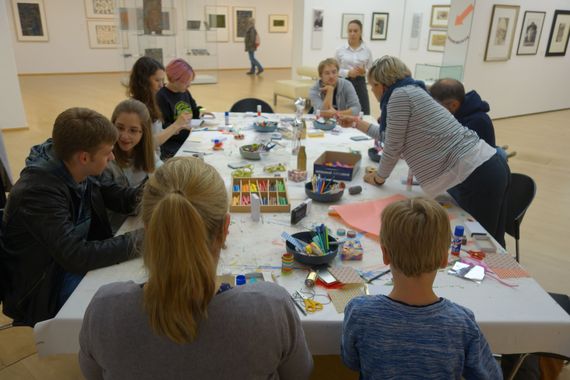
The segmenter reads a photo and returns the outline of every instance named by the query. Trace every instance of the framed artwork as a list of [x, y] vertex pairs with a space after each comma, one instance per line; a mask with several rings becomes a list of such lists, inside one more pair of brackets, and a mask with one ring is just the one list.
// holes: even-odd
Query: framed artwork
[[487, 42], [484, 61], [505, 61], [510, 59], [518, 13], [520, 8], [519, 6], [505, 5], [494, 5], [492, 15]]
[[348, 24], [353, 20], [359, 20], [363, 25], [364, 23], [364, 15], [362, 14], [357, 14], [343, 13], [342, 15], [341, 32], [341, 38], [346, 39], [348, 38]]
[[545, 56], [565, 56], [569, 39], [570, 27], [570, 10], [555, 10], [554, 16], [550, 34], [547, 49]]
[[146, 48], [144, 54], [146, 56], [152, 58], [164, 65], [163, 53], [163, 49], [161, 48]]
[[255, 18], [255, 8], [237, 7], [233, 7], [234, 23], [234, 33], [233, 40], [236, 42], [243, 42], [248, 28], [248, 23], [250, 18]]
[[313, 9], [312, 25], [311, 42], [311, 49], [318, 50], [322, 49], [323, 32], [324, 18], [324, 9]]
[[450, 11], [450, 5], [433, 5], [431, 13], [430, 26], [433, 28], [448, 28], [448, 23]]
[[122, 7], [118, 9], [119, 17], [119, 21], [120, 29], [123, 30], [128, 30], [129, 28], [129, 8], [126, 8]]
[[103, 48], [121, 48], [121, 43], [119, 33], [119, 27], [115, 21], [107, 20], [88, 20], [87, 23], [88, 27], [89, 43], [90, 47], [94, 49]]
[[88, 18], [104, 19], [109, 18], [115, 18], [115, 0], [85, 0], [86, 16]]
[[269, 32], [272, 33], [287, 33], [288, 31], [288, 15], [269, 15]]
[[388, 25], [389, 13], [376, 13], [375, 11], [372, 15], [371, 34], [370, 40], [386, 40], [387, 38]]
[[187, 30], [194, 30], [192, 31], [200, 30], [201, 22], [200, 20], [187, 20]]
[[517, 55], [536, 55], [537, 52], [546, 12], [525, 11], [524, 17], [518, 44]]
[[429, 33], [427, 50], [433, 52], [444, 52], [446, 42], [447, 38], [447, 31], [443, 30], [430, 30]]
[[17, 40], [25, 42], [44, 42], [48, 41], [48, 36], [45, 12], [43, 4], [43, 0], [30, 0], [26, 1], [12, 0], [12, 7], [14, 16], [14, 20], [16, 28]]
[[175, 19], [176, 21], [175, 13], [175, 9], [173, 8], [166, 8], [161, 11], [161, 22], [162, 34], [165, 35], [174, 35], [175, 33]]
[[162, 13], [162, 0], [143, 0], [143, 26], [144, 34], [156, 34], [161, 35], [162, 33], [163, 20]]
[[204, 24], [206, 31], [206, 42], [227, 42], [229, 39], [229, 33], [228, 10], [227, 6], [205, 6], [205, 19]]

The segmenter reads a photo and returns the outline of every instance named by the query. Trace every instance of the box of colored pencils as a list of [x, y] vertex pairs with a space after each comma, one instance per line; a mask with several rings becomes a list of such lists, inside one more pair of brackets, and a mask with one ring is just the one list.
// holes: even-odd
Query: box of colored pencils
[[256, 194], [260, 198], [261, 204], [261, 212], [290, 212], [290, 203], [288, 199], [285, 183], [283, 178], [275, 177], [241, 178], [233, 177], [232, 187], [230, 211], [237, 212], [250, 212], [251, 208], [251, 195]]
[[330, 151], [326, 151], [314, 161], [314, 174], [319, 175], [323, 178], [331, 178], [336, 180], [351, 181], [354, 176], [359, 170], [362, 155], [351, 153]]

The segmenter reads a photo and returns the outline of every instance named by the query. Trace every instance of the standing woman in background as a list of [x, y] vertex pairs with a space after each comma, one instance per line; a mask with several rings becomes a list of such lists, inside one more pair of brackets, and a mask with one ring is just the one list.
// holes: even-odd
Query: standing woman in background
[[193, 157], [176, 157], [167, 161], [146, 183], [141, 204], [141, 214], [145, 229], [143, 257], [148, 279], [146, 283], [120, 282], [105, 285], [96, 292], [86, 311], [79, 339], [80, 345], [79, 362], [84, 376], [88, 379], [273, 379], [308, 379], [313, 363], [298, 314], [287, 291], [273, 282], [261, 282], [232, 288], [226, 284], [216, 286], [216, 267], [230, 226], [229, 202], [224, 181], [214, 167]]
[[155, 140], [155, 150], [160, 166], [160, 146], [171, 137], [179, 132], [183, 129], [190, 129], [189, 125], [192, 115], [185, 113], [181, 114], [171, 125], [164, 129], [162, 127], [162, 115], [157, 103], [156, 96], [159, 90], [163, 87], [164, 83], [165, 71], [163, 65], [154, 59], [149, 57], [143, 56], [136, 61], [131, 71], [128, 90], [128, 95], [146, 105], [152, 121], [152, 129]]
[[[135, 99], [126, 99], [117, 105], [112, 115], [111, 120], [119, 132], [119, 137], [113, 148], [114, 160], [110, 161], [101, 177], [101, 181], [109, 181], [125, 187], [136, 187], [144, 183], [150, 174], [155, 170], [154, 139], [152, 133], [152, 122], [147, 108], [143, 103]], [[128, 216], [127, 215], [107, 209], [112, 231], [114, 235]]]
[[348, 27], [348, 41], [346, 45], [338, 48], [335, 56], [340, 65], [339, 76], [349, 80], [353, 85], [356, 91], [362, 111], [365, 115], [370, 115], [370, 108], [368, 92], [366, 85], [366, 73], [372, 63], [372, 54], [370, 50], [364, 43], [362, 39], [362, 23], [356, 19], [349, 22]]
[[257, 67], [257, 75], [261, 74], [264, 70], [262, 66], [259, 62], [255, 57], [255, 52], [258, 48], [260, 39], [257, 32], [255, 28], [255, 18], [249, 18], [247, 22], [247, 29], [244, 41], [245, 45], [245, 49], [248, 53], [251, 65], [250, 71], [245, 74], [250, 75], [255, 74], [255, 70]]

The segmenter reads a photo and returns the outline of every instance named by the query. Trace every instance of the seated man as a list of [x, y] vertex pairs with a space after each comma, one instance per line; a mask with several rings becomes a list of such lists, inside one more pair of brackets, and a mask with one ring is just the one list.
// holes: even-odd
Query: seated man
[[113, 238], [105, 207], [118, 212], [129, 213], [135, 209], [140, 192], [139, 188], [125, 188], [112, 183], [101, 183], [94, 176], [100, 175], [113, 157], [112, 149], [118, 137], [117, 129], [101, 114], [85, 108], [71, 108], [60, 114], [55, 121], [51, 139], [32, 148], [19, 179], [11, 191], [3, 217], [3, 267], [6, 272], [2, 279], [5, 290], [4, 313], [20, 323], [32, 326], [37, 322], [53, 317], [79, 283], [84, 274], [88, 271], [122, 262], [136, 256], [136, 244], [143, 239], [141, 230]]
[[[476, 132], [480, 138], [484, 140], [491, 146], [496, 147], [494, 127], [491, 119], [488, 115], [490, 108], [488, 103], [482, 100], [478, 93], [473, 90], [466, 93], [462, 83], [454, 79], [447, 78], [436, 81], [430, 88], [430, 92], [433, 98], [452, 113], [459, 122], [466, 127]], [[504, 158], [515, 156], [517, 152], [512, 152], [507, 155], [505, 151], [506, 147], [497, 147], [498, 153]]]

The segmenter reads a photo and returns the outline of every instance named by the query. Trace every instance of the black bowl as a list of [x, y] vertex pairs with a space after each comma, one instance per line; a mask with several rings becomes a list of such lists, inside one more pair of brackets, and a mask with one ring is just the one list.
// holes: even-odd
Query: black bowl
[[381, 157], [381, 155], [380, 155], [375, 147], [372, 147], [368, 149], [368, 155], [371, 160], [375, 162], [379, 162]]
[[308, 181], [305, 185], [305, 192], [307, 196], [313, 200], [318, 202], [329, 203], [339, 201], [342, 197], [344, 192], [344, 188], [339, 191], [331, 193], [320, 193], [312, 191], [312, 183]]
[[[336, 257], [338, 250], [338, 244], [331, 244], [332, 242], [336, 243], [336, 239], [330, 235], [328, 236], [329, 246], [330, 250], [325, 255], [321, 256], [317, 256], [307, 255], [297, 252], [294, 247], [293, 244], [287, 241], [286, 244], [286, 249], [288, 253], [292, 253], [296, 261], [303, 264], [313, 266], [317, 266], [324, 265], [329, 263]], [[292, 234], [293, 237], [308, 244], [312, 242], [312, 238], [314, 233], [309, 231], [297, 232], [299, 233]]]

